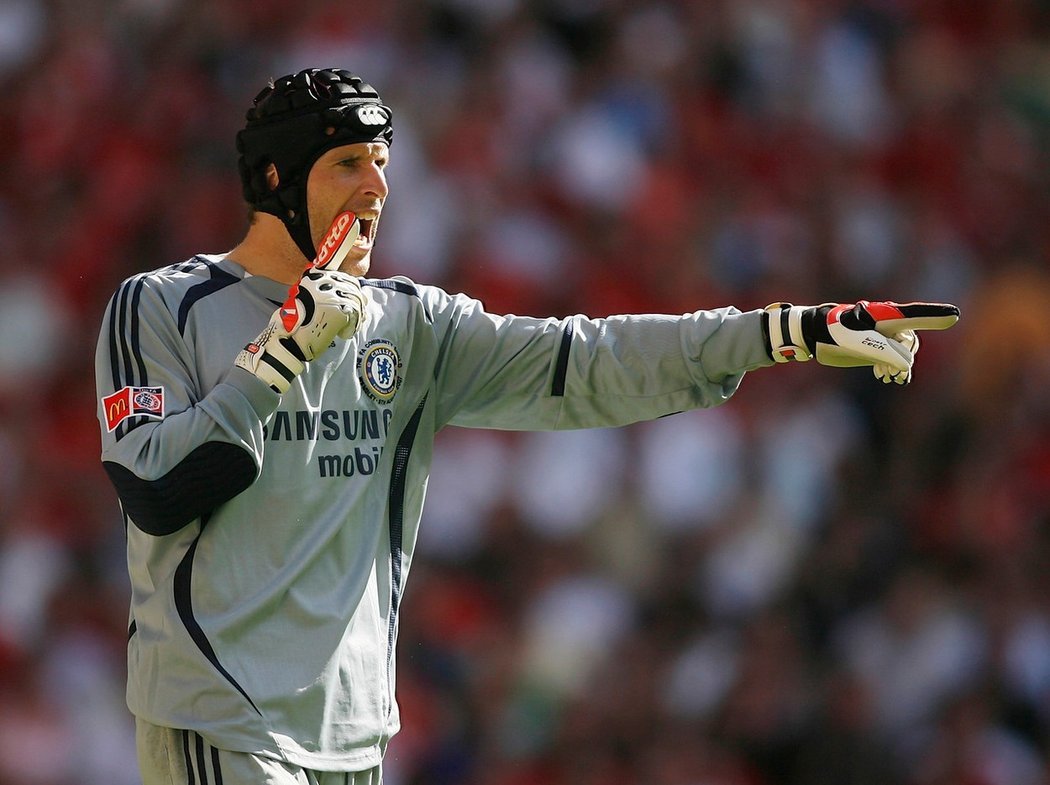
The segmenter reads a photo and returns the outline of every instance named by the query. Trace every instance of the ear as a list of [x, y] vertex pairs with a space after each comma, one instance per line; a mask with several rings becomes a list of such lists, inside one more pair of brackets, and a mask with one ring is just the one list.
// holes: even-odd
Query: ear
[[277, 170], [275, 164], [271, 163], [267, 165], [265, 174], [267, 186], [271, 191], [276, 189], [281, 181]]

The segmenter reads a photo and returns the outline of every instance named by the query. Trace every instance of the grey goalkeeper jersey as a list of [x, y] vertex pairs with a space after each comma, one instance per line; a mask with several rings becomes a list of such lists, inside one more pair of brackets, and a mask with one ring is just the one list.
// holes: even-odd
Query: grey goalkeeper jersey
[[614, 426], [723, 402], [734, 392], [744, 371], [768, 364], [758, 314], [729, 308], [672, 316], [544, 319], [491, 315], [475, 300], [401, 278], [362, 281], [369, 301], [363, 326], [352, 340], [339, 339], [279, 396], [232, 362], [285, 298], [287, 286], [249, 274], [221, 256], [197, 256], [184, 263], [131, 277], [113, 294], [102, 325], [96, 359], [103, 464], [117, 491], [126, 524], [131, 593], [127, 704], [135, 715], [160, 726], [194, 729], [218, 748], [263, 754], [316, 770], [360, 770], [376, 765], [400, 722], [393, 691], [399, 606], [411, 566], [435, 435], [445, 425], [527, 430]]

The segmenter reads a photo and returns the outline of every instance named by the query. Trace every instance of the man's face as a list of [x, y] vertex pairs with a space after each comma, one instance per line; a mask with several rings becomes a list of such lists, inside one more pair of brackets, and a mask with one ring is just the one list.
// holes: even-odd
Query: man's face
[[385, 169], [389, 159], [389, 147], [383, 142], [367, 142], [346, 145], [331, 149], [322, 155], [311, 169], [307, 183], [309, 217], [312, 239], [316, 247], [326, 233], [331, 222], [340, 212], [350, 210], [361, 220], [361, 233], [341, 266], [342, 271], [360, 277], [368, 272], [371, 252], [381, 211], [388, 192]]

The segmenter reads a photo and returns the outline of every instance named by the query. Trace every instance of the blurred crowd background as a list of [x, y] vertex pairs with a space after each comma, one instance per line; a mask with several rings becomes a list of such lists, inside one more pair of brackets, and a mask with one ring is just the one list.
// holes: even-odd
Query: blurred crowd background
[[373, 3], [269, 0], [1, 0], [0, 5], [0, 561], [0, 782], [4, 785], [131, 785], [136, 782], [131, 721], [123, 702], [127, 604], [121, 516], [99, 464], [92, 353], [106, 299], [126, 275], [234, 246], [245, 226], [232, 137], [266, 79], [308, 66], [344, 66], [373, 82], [396, 114], [389, 197], [373, 261], [375, 276], [403, 275], [482, 298], [492, 311], [548, 315], [658, 312], [863, 298], [957, 302], [965, 316], [950, 333], [926, 333], [912, 385], [884, 387], [867, 371], [795, 366], [751, 373], [729, 405], [620, 429], [548, 434], [448, 430], [441, 434], [400, 634], [399, 693], [405, 724], [387, 756], [388, 785], [1047, 785], [1050, 775], [1050, 8], [1049, 0], [400, 0]]

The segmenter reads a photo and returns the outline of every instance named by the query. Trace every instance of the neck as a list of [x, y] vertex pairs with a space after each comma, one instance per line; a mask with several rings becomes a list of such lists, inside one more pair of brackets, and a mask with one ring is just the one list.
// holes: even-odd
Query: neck
[[276, 217], [265, 214], [258, 214], [242, 241], [226, 255], [253, 275], [261, 276], [290, 285], [296, 283], [302, 274], [307, 262], [288, 234], [286, 228]]

